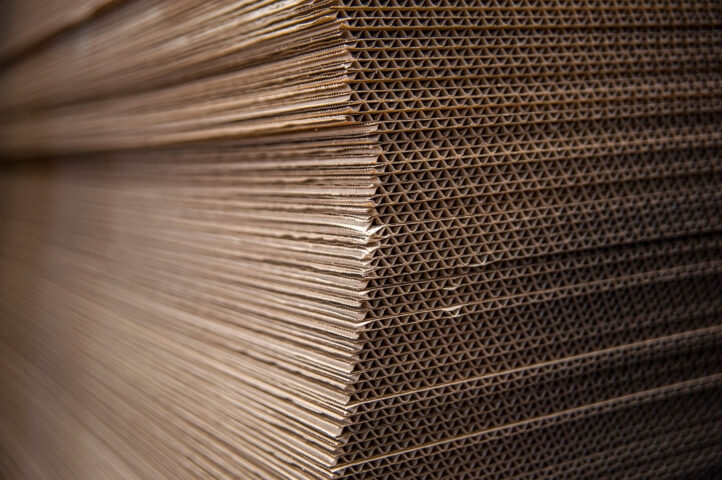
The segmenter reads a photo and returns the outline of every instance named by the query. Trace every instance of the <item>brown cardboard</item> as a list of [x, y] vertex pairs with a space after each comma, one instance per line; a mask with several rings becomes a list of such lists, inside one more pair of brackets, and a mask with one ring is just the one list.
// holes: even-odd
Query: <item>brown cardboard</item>
[[13, 27], [0, 36], [0, 452], [2, 478], [207, 478], [292, 479], [471, 478], [711, 478], [722, 469], [722, 363], [722, 194], [722, 5], [713, 1], [481, 1], [169, 0], [101, 2], [77, 0], [69, 3], [12, 2], [0, 9]]

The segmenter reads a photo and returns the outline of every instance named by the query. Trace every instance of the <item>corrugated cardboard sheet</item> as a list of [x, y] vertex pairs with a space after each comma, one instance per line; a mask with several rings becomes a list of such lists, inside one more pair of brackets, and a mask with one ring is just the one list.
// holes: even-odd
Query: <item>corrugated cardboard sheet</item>
[[2, 478], [494, 479], [562, 478], [718, 478], [722, 470], [722, 6], [717, 0], [279, 1], [78, 0], [3, 4], [8, 31], [0, 37], [0, 456]]

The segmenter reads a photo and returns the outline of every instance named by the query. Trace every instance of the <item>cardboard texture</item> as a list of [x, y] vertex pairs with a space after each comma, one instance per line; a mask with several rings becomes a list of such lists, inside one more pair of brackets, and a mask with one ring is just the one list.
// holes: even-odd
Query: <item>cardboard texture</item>
[[11, 2], [0, 7], [9, 28], [0, 37], [0, 469], [1, 478], [487, 479], [719, 478], [722, 467], [722, 3], [702, 0], [427, 1], [75, 0], [71, 2]]

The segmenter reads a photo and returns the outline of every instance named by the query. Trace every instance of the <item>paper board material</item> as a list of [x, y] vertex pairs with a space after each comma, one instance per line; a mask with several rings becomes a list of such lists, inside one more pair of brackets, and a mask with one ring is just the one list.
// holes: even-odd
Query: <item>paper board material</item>
[[10, 2], [0, 8], [10, 26], [0, 37], [0, 464], [2, 478], [162, 478], [335, 479], [716, 478], [722, 470], [722, 76], [722, 5], [715, 1], [484, 1], [226, 0], [76, 1], [67, 3]]

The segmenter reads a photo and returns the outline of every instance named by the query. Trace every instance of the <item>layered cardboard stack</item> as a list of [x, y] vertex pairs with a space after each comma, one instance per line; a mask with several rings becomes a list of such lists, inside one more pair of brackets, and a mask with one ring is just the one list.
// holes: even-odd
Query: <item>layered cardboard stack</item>
[[315, 1], [87, 1], [79, 14], [48, 20], [8, 47], [0, 73], [1, 228], [0, 233], [0, 467], [7, 478], [400, 478], [714, 478], [722, 472], [722, 9], [717, 1]]

